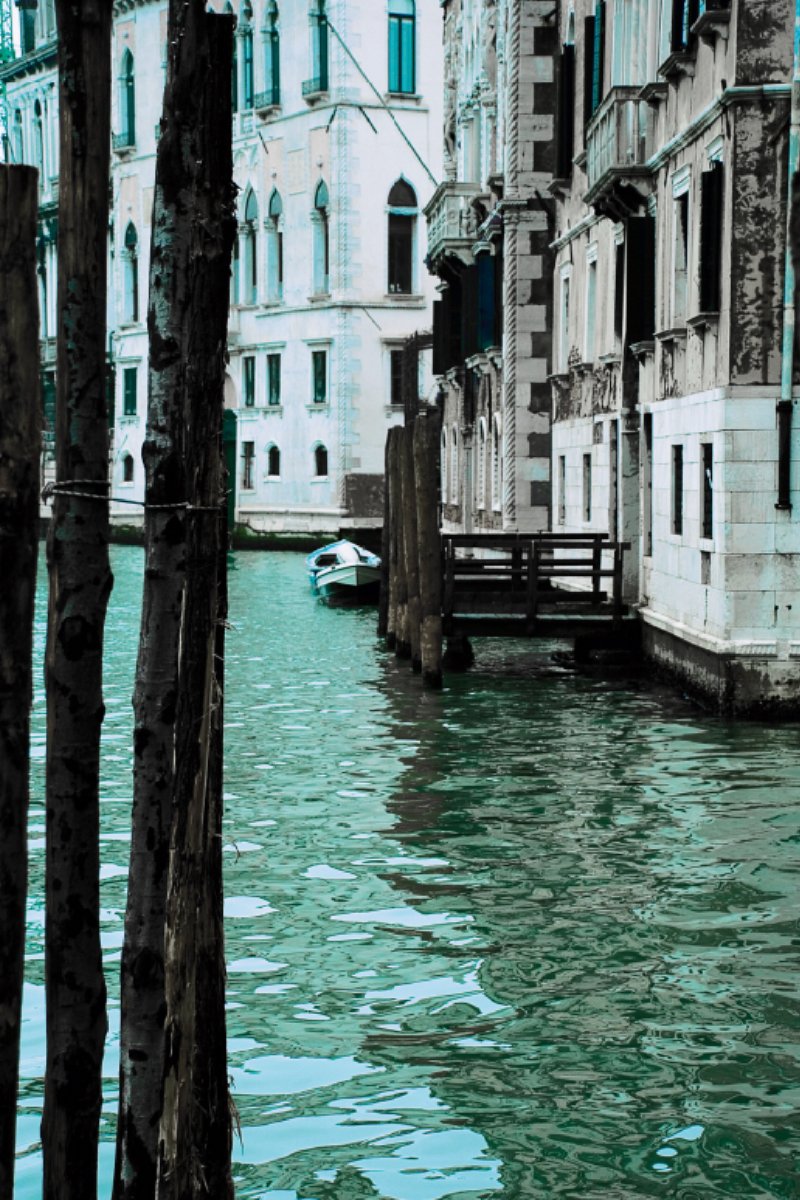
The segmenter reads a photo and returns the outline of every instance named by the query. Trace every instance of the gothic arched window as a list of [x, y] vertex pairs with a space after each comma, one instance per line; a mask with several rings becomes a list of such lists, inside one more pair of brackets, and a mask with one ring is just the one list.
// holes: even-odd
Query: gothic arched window
[[123, 269], [124, 274], [123, 321], [130, 323], [138, 322], [139, 318], [138, 254], [138, 237], [135, 225], [131, 222], [127, 226], [124, 241]]
[[257, 303], [257, 286], [258, 278], [257, 261], [258, 257], [257, 248], [257, 235], [258, 207], [255, 193], [250, 189], [246, 200], [244, 217], [245, 227], [244, 254], [244, 303], [252, 305]]
[[281, 300], [283, 296], [283, 242], [282, 219], [283, 210], [281, 197], [277, 189], [273, 189], [269, 200], [267, 232], [269, 241], [268, 250], [268, 285], [270, 298], [274, 300]]
[[316, 446], [314, 451], [315, 473], [315, 477], [327, 477], [328, 473], [328, 452], [326, 447], [320, 444]]
[[313, 258], [314, 274], [314, 293], [329, 293], [330, 287], [329, 209], [329, 194], [326, 184], [321, 180], [318, 185], [315, 196], [314, 207], [314, 254]]
[[120, 102], [121, 134], [127, 139], [123, 144], [129, 146], [135, 145], [135, 68], [133, 55], [130, 50], [126, 49], [122, 57], [120, 75]]
[[399, 178], [389, 192], [388, 201], [388, 290], [390, 294], [409, 294], [413, 291], [414, 267], [414, 249], [417, 215], [417, 198], [414, 190], [406, 180]]

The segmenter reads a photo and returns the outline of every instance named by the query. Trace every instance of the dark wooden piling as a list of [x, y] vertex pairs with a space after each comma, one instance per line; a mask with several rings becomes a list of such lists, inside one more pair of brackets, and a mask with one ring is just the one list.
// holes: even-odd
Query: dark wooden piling
[[387, 438], [386, 457], [387, 470], [386, 483], [388, 502], [388, 597], [386, 643], [388, 649], [395, 649], [397, 634], [397, 556], [398, 550], [397, 527], [397, 426], [389, 430]]
[[381, 545], [381, 581], [379, 605], [377, 635], [380, 639], [388, 637], [389, 614], [390, 580], [390, 542], [391, 538], [390, 515], [390, 449], [392, 434], [391, 428], [387, 434], [385, 449], [384, 491], [383, 500], [383, 521]]
[[414, 426], [413, 442], [414, 478], [416, 492], [421, 634], [420, 639], [422, 678], [424, 684], [434, 688], [442, 688], [442, 577], [438, 499], [439, 462], [441, 427], [441, 416], [438, 410], [428, 410], [419, 414]]
[[21, 1007], [23, 982], [27, 877], [27, 824], [29, 796], [30, 713], [32, 698], [32, 640], [38, 545], [41, 433], [41, 407], [39, 401], [38, 309], [36, 266], [36, 222], [38, 207], [38, 172], [30, 166], [0, 166], [0, 441], [0, 646], [0, 1200], [10, 1200], [13, 1195]]
[[409, 635], [408, 608], [408, 579], [406, 567], [406, 544], [407, 536], [405, 516], [408, 502], [408, 489], [404, 474], [403, 464], [405, 452], [405, 443], [410, 431], [403, 427], [398, 427], [396, 435], [396, 454], [395, 469], [397, 481], [397, 502], [396, 514], [397, 546], [397, 633], [394, 651], [399, 658], [411, 658], [411, 647]]
[[420, 579], [418, 545], [418, 521], [416, 495], [414, 451], [414, 424], [404, 429], [402, 465], [403, 475], [403, 519], [407, 593], [407, 627], [412, 667], [415, 672], [422, 672], [421, 652], [421, 620]]

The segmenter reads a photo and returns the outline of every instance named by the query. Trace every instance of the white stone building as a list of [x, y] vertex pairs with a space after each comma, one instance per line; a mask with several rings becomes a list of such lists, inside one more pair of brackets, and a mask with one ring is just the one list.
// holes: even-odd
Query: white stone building
[[[384, 0], [367, 6], [348, 0], [243, 0], [237, 15], [233, 135], [235, 181], [239, 189], [239, 237], [232, 271], [226, 404], [230, 457], [238, 533], [313, 539], [381, 524], [384, 444], [389, 425], [401, 419], [399, 372], [401, 346], [410, 333], [430, 327], [434, 285], [423, 265], [425, 247], [421, 213], [441, 177], [442, 78], [441, 15], [436, 0]], [[114, 414], [112, 492], [121, 499], [143, 499], [141, 448], [146, 424], [148, 263], [157, 144], [166, 68], [167, 0], [115, 0], [112, 57], [113, 83], [109, 322]], [[32, 19], [22, 58], [2, 69], [8, 91], [14, 157], [43, 167], [40, 245], [46, 408], [53, 386], [58, 167], [56, 42], [49, 0]], [[112, 518], [119, 526], [136, 524], [136, 507], [112, 504]]]
[[559, 11], [559, 101], [556, 158], [555, 358], [553, 372], [553, 528], [605, 531], [632, 544], [626, 583], [630, 599], [639, 603], [648, 656], [728, 711], [796, 711], [800, 678], [800, 432], [791, 420], [800, 380], [791, 337], [783, 338], [794, 3], [789, 0], [606, 0], [562, 0]]

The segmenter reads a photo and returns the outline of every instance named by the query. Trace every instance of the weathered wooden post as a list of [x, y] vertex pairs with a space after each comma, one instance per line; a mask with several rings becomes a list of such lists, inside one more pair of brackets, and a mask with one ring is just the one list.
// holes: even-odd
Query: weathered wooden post
[[32, 637], [38, 546], [41, 433], [41, 412], [38, 351], [38, 308], [35, 241], [38, 204], [38, 172], [32, 167], [1, 165], [0, 170], [0, 581], [0, 845], [0, 1200], [11, 1200], [14, 1180], [15, 1140], [27, 883], [27, 826], [29, 787], [30, 710], [32, 698]]
[[397, 631], [397, 552], [398, 548], [397, 531], [397, 493], [396, 460], [397, 456], [396, 437], [397, 427], [392, 427], [387, 434], [386, 459], [386, 478], [385, 483], [388, 500], [388, 540], [386, 553], [388, 562], [388, 601], [386, 643], [388, 649], [394, 649], [396, 645]]
[[99, 1125], [102, 1103], [102, 1065], [107, 1027], [106, 992], [100, 936], [99, 789], [100, 745], [103, 716], [103, 644], [107, 603], [114, 583], [109, 564], [109, 425], [106, 393], [107, 351], [108, 200], [111, 132], [111, 47], [112, 5], [91, 0], [55, 0], [58, 34], [60, 171], [57, 283], [56, 480], [48, 539], [49, 602], [45, 676], [47, 699], [45, 926], [45, 966], [47, 1055], [41, 1132], [44, 1200], [95, 1200]]
[[442, 588], [438, 493], [441, 416], [438, 410], [429, 410], [420, 413], [415, 423], [413, 436], [414, 476], [416, 494], [421, 628], [421, 662], [423, 683], [434, 688], [442, 688]]
[[408, 580], [406, 568], [406, 534], [407, 488], [405, 484], [403, 464], [405, 451], [405, 441], [409, 431], [399, 426], [396, 431], [395, 477], [397, 481], [397, 498], [395, 527], [397, 532], [397, 567], [396, 571], [397, 587], [397, 612], [395, 654], [401, 658], [410, 658], [411, 654], [408, 625]]
[[391, 536], [390, 527], [390, 447], [392, 431], [391, 427], [387, 433], [385, 452], [383, 520], [381, 546], [381, 576], [377, 634], [378, 638], [386, 638], [388, 634], [390, 579], [390, 540]]
[[418, 525], [414, 457], [414, 423], [406, 426], [404, 431], [402, 467], [403, 474], [404, 518], [404, 539], [407, 593], [407, 627], [412, 669], [416, 672], [422, 671], [421, 652], [421, 617], [418, 539]]

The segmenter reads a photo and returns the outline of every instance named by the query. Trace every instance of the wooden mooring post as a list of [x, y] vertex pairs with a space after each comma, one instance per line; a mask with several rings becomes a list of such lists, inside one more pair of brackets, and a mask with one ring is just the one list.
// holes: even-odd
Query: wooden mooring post
[[416, 672], [422, 671], [421, 649], [421, 617], [417, 498], [414, 455], [414, 433], [416, 422], [403, 429], [402, 451], [403, 493], [403, 507], [402, 511], [406, 573], [407, 599], [407, 630], [412, 668]]
[[387, 589], [386, 643], [389, 649], [395, 649], [397, 634], [397, 500], [397, 427], [393, 427], [388, 431], [386, 447], [386, 474], [385, 478], [386, 498], [385, 519], [389, 529], [384, 533], [383, 544], [384, 555], [387, 565], [385, 570], [382, 563], [382, 587]]
[[394, 524], [396, 532], [397, 550], [396, 578], [397, 618], [395, 646], [395, 654], [401, 658], [411, 658], [408, 617], [408, 580], [406, 566], [406, 524], [405, 515], [408, 502], [408, 490], [404, 476], [403, 462], [405, 451], [405, 440], [410, 431], [404, 427], [398, 427], [396, 435], [396, 448], [393, 474], [397, 481], [397, 504]]
[[390, 451], [392, 436], [392, 428], [387, 435], [385, 451], [383, 522], [381, 544], [381, 583], [379, 603], [378, 624], [377, 634], [379, 638], [388, 638], [389, 616], [390, 568], [390, 550], [391, 528], [390, 503]]
[[415, 422], [413, 436], [414, 477], [416, 498], [420, 609], [420, 652], [423, 684], [435, 688], [442, 688], [442, 586], [438, 491], [441, 415], [438, 410], [430, 409], [420, 413]]

